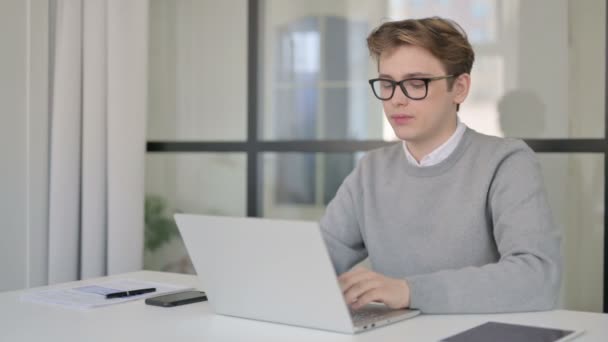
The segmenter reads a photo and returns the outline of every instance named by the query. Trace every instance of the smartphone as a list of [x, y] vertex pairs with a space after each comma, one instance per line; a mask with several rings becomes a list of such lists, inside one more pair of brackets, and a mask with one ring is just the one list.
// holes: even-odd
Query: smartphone
[[204, 301], [208, 300], [205, 292], [201, 291], [197, 291], [191, 290], [192, 291], [187, 291], [165, 295], [158, 296], [154, 297], [150, 297], [145, 300], [145, 304], [165, 307], [171, 307], [193, 303]]

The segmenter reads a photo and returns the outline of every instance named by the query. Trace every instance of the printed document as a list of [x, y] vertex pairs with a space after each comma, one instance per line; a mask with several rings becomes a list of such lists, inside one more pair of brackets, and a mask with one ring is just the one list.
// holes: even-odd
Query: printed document
[[[161, 283], [127, 279], [114, 279], [92, 284], [73, 287], [53, 289], [34, 290], [25, 293], [21, 296], [21, 300], [64, 307], [74, 309], [88, 309], [131, 301], [160, 295], [173, 293], [191, 289], [187, 287]], [[117, 292], [141, 289], [146, 288], [156, 288], [156, 291], [138, 295], [118, 298], [106, 299], [106, 294]]]

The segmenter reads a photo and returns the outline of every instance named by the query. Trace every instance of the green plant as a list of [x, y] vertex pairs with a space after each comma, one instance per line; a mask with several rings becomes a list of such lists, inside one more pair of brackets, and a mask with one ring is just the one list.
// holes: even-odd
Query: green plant
[[174, 220], [165, 213], [166, 209], [166, 201], [161, 197], [157, 195], [146, 195], [145, 200], [145, 234], [145, 249], [152, 252], [171, 240], [175, 236], [180, 236]]

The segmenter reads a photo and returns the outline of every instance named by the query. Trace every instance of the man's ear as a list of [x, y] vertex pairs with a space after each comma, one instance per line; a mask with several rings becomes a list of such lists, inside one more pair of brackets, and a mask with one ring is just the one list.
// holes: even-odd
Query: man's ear
[[471, 79], [469, 74], [465, 73], [460, 75], [455, 79], [453, 84], [452, 91], [454, 94], [454, 104], [461, 104], [465, 100], [468, 95], [470, 89]]

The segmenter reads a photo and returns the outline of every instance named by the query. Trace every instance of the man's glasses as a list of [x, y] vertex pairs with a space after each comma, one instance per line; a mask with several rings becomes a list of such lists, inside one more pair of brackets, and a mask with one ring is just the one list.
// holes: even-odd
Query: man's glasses
[[382, 101], [390, 100], [394, 95], [396, 87], [398, 84], [404, 95], [413, 100], [421, 100], [427, 97], [428, 91], [428, 84], [432, 81], [455, 77], [455, 75], [447, 75], [445, 76], [441, 76], [425, 78], [413, 78], [396, 81], [389, 79], [378, 78], [369, 80], [371, 86], [375, 96]]

